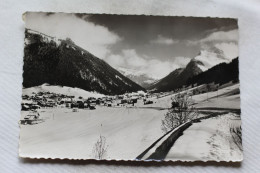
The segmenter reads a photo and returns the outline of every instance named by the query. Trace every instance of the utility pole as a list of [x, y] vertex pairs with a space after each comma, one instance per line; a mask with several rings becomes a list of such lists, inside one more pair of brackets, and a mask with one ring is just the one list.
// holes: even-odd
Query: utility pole
[[218, 95], [219, 85], [218, 83], [216, 87], [217, 91], [217, 98], [218, 100]]

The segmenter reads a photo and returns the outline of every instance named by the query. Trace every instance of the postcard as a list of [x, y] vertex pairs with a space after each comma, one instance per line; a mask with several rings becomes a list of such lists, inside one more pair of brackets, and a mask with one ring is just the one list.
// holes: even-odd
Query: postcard
[[19, 156], [23, 158], [82, 159], [110, 160], [203, 161], [229, 161], [238, 162], [243, 160], [243, 154], [241, 124], [238, 41], [238, 19], [226, 18], [163, 16], [64, 13], [28, 12], [24, 14], [25, 28], [23, 78], [20, 126]]

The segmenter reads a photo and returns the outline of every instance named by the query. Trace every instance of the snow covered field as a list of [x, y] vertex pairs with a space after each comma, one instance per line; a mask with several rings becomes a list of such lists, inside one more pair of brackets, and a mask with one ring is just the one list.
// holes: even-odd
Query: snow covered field
[[[20, 156], [25, 157], [62, 158], [74, 158], [81, 159], [85, 158], [94, 159], [92, 150], [95, 142], [98, 140], [100, 134], [105, 137], [108, 145], [107, 156], [105, 159], [134, 159], [138, 155], [163, 134], [160, 128], [161, 126], [161, 120], [166, 111], [164, 110], [130, 108], [119, 108], [99, 107], [95, 110], [79, 110], [79, 112], [74, 112], [70, 109], [63, 108], [43, 109], [39, 111], [41, 115], [46, 118], [45, 122], [35, 125], [21, 125], [20, 140]], [[22, 117], [25, 116], [26, 112], [22, 112]]]
[[[146, 105], [140, 100], [132, 107], [115, 107], [97, 106], [95, 110], [83, 109], [79, 109], [76, 113], [72, 109], [57, 107], [37, 110], [44, 122], [33, 125], [21, 125], [19, 154], [21, 157], [44, 158], [63, 158], [86, 159], [94, 159], [93, 147], [101, 135], [106, 138], [107, 152], [104, 159], [130, 160], [134, 159], [149, 147], [164, 134], [161, 128], [161, 121], [171, 104], [171, 95], [157, 99], [156, 97], [148, 99], [153, 100], [153, 104]], [[234, 136], [229, 129], [235, 129], [241, 125], [240, 115], [232, 113], [212, 118], [206, 119], [197, 123], [193, 123], [175, 143], [167, 155], [166, 160], [242, 160], [242, 149], [235, 141]], [[196, 107], [199, 108], [221, 108], [236, 109], [240, 109], [239, 83], [216, 91], [192, 96]], [[85, 97], [100, 96], [96, 93], [92, 93], [78, 89], [72, 89], [64, 87], [44, 85], [28, 89], [23, 89], [23, 94], [30, 94], [33, 92], [46, 91], [63, 94], [68, 94]], [[170, 135], [168, 135], [146, 154], [146, 158], [157, 149], [156, 148]], [[21, 111], [21, 120], [28, 114], [28, 111]], [[199, 117], [205, 115], [200, 114]]]
[[[207, 108], [205, 107], [212, 108], [221, 108], [236, 109], [240, 109], [240, 94], [239, 90], [240, 84], [236, 84], [219, 90], [217, 91], [201, 94], [193, 96], [192, 99], [194, 100], [195, 106], [195, 107], [200, 108]], [[207, 98], [208, 96], [208, 100]]]

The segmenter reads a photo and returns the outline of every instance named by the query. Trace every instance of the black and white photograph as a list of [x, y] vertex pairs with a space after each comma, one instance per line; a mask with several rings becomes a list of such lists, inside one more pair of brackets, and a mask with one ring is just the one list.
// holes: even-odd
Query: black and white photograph
[[171, 161], [225, 161], [242, 162], [243, 156], [240, 99], [239, 66], [239, 37], [238, 20], [233, 18], [132, 15], [30, 12], [26, 12], [23, 16], [25, 23], [21, 115], [19, 123], [20, 128], [19, 151], [19, 156], [23, 158], [82, 159], [110, 160]]

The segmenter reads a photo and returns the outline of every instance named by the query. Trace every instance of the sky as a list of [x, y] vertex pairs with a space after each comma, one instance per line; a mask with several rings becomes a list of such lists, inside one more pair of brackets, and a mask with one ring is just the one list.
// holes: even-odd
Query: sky
[[180, 17], [124, 15], [116, 15], [94, 14], [96, 15], [84, 14], [54, 13], [39, 13], [26, 13], [26, 20], [25, 27], [37, 31], [41, 32], [47, 35], [62, 39], [69, 38], [76, 44], [93, 54], [99, 58], [104, 60], [116, 69], [127, 69], [134, 72], [147, 74], [148, 76], [159, 79], [165, 76], [177, 68], [185, 67], [189, 61], [197, 55], [202, 50], [212, 51], [217, 49], [221, 51], [227, 59], [232, 59], [238, 56], [238, 31], [237, 20], [233, 19], [217, 18]]

